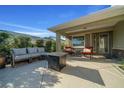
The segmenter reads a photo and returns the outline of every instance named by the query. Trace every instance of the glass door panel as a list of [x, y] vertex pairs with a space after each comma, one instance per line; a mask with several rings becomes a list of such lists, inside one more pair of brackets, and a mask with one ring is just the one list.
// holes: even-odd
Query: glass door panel
[[109, 52], [109, 34], [107, 33], [100, 33], [99, 38], [99, 53], [101, 54], [105, 54]]

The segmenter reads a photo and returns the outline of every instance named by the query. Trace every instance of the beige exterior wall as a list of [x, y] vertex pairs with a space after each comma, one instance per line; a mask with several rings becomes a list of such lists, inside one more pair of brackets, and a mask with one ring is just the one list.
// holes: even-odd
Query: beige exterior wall
[[124, 50], [124, 21], [120, 21], [122, 22], [117, 23], [113, 32], [113, 49], [120, 49]]

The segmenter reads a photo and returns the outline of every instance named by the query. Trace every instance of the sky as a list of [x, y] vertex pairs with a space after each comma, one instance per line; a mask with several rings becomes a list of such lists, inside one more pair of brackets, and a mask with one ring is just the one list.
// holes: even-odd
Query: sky
[[53, 5], [44, 5], [36, 6], [38, 5], [28, 6], [30, 5], [24, 6], [25, 5], [17, 6], [11, 6], [13, 5], [7, 6], [2, 6], [1, 4], [0, 9], [0, 30], [6, 30], [20, 33], [27, 34], [34, 36], [43, 37], [55, 36], [55, 33], [52, 32], [47, 30], [48, 28], [62, 23], [67, 22], [80, 17], [83, 16], [85, 16], [89, 14], [97, 11], [103, 9], [110, 7], [109, 5], [79, 5], [57, 5], [59, 6]]

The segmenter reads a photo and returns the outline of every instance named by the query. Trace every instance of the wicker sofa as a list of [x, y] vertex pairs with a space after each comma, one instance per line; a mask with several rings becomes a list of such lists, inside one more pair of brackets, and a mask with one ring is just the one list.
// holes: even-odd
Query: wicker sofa
[[36, 48], [13, 48], [12, 51], [12, 61], [11, 66], [14, 67], [15, 67], [15, 63], [21, 61], [28, 60], [28, 62], [31, 62], [32, 60], [32, 58], [41, 57], [42, 57], [42, 56], [45, 51], [46, 50], [42, 47], [40, 48], [34, 47]]

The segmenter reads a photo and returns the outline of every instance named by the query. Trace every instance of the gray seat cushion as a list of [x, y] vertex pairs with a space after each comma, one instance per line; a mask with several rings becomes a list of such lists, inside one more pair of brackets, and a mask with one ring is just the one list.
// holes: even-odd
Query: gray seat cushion
[[29, 59], [29, 55], [27, 54], [25, 55], [21, 55], [15, 56], [15, 61], [19, 61], [27, 59]]
[[30, 58], [42, 56], [41, 55], [40, 53], [35, 53], [33, 54], [29, 54], [29, 56]]
[[37, 53], [37, 48], [27, 48], [28, 52], [28, 54], [32, 54]]
[[15, 48], [13, 49], [12, 50], [15, 56], [18, 55], [23, 55], [27, 54], [26, 48], [17, 48], [19, 49]]
[[47, 52], [43, 52], [39, 54], [42, 56], [47, 56], [49, 54]]
[[45, 52], [45, 51], [44, 47], [40, 47], [42, 48], [37, 48], [38, 52], [40, 53]]

